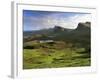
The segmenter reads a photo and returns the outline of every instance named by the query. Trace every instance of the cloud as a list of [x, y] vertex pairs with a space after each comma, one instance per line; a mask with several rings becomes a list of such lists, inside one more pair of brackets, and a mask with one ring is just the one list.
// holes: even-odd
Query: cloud
[[71, 29], [76, 28], [79, 22], [82, 22], [91, 21], [91, 14], [77, 14], [79, 13], [70, 16], [66, 16], [67, 13], [62, 16], [61, 14], [52, 14], [46, 15], [42, 17], [38, 18], [40, 17], [34, 17], [36, 16], [32, 17], [25, 17], [24, 20], [24, 28], [28, 30], [36, 30], [43, 29], [46, 28], [44, 29], [51, 28], [52, 28], [56, 25], [61, 26], [65, 28], [70, 28]]
[[56, 18], [49, 16], [44, 19], [44, 22], [47, 22], [43, 24], [48, 25], [47, 27], [49, 28], [50, 27], [55, 27], [53, 26], [57, 25], [67, 28], [72, 28], [70, 29], [76, 28], [79, 22], [83, 22], [90, 21], [91, 23], [91, 14], [78, 14], [68, 17], [60, 17], [59, 19], [59, 15], [55, 17], [58, 17]]
[[70, 17], [69, 22], [72, 22], [72, 24], [74, 28], [77, 27], [78, 23], [80, 22], [84, 22], [88, 21], [91, 22], [91, 14], [84, 14], [80, 15], [77, 15]]

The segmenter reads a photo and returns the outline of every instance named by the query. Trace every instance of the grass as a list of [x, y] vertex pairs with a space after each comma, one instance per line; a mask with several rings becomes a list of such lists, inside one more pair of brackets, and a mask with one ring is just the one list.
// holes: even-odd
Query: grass
[[[60, 49], [50, 48], [50, 46], [45, 44], [43, 45], [47, 46], [47, 48], [42, 48], [42, 47], [34, 49], [24, 49], [23, 52], [23, 69], [32, 69], [36, 68], [34, 69], [39, 68], [52, 68], [67, 67], [73, 67], [86, 66], [90, 66], [91, 64], [91, 62], [90, 57], [86, 57], [88, 53], [83, 53], [85, 54], [79, 53], [82, 52], [86, 49], [82, 48], [79, 48], [74, 50], [70, 48], [65, 48], [67, 47]], [[51, 47], [53, 47], [52, 45]]]
[[[90, 25], [90, 21], [88, 27], [84, 24], [88, 24], [86, 23], [81, 23], [81, 25], [78, 25], [76, 29], [70, 31], [64, 30], [66, 31], [62, 31], [62, 26], [60, 30], [58, 27], [58, 31], [55, 31], [55, 28], [49, 29], [44, 30], [46, 29], [35, 31], [24, 32], [23, 44], [23, 69], [28, 69], [45, 68], [52, 68], [69, 67], [73, 67], [90, 66], [91, 64], [91, 47], [90, 49], [91, 43], [91, 36], [90, 31], [91, 33]], [[52, 40], [55, 42], [53, 43], [40, 43], [41, 40], [45, 41], [46, 40]]]

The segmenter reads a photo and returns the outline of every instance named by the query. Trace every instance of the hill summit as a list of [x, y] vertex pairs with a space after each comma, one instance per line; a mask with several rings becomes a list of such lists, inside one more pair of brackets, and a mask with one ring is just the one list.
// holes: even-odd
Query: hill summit
[[91, 24], [90, 22], [86, 22], [84, 23], [80, 22], [77, 27], [78, 28], [75, 28], [80, 30], [81, 29], [90, 28]]
[[54, 29], [55, 32], [61, 31], [65, 31], [66, 29], [60, 26], [55, 26]]

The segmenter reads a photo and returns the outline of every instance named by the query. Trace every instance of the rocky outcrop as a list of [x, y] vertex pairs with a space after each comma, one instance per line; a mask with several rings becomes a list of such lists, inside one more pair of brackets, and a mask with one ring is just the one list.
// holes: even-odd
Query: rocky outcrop
[[61, 31], [65, 31], [65, 28], [64, 28], [60, 26], [55, 26], [54, 29], [55, 32]]
[[84, 23], [79, 23], [77, 27], [78, 30], [82, 29], [86, 29], [90, 28], [91, 24], [90, 22], [86, 22]]

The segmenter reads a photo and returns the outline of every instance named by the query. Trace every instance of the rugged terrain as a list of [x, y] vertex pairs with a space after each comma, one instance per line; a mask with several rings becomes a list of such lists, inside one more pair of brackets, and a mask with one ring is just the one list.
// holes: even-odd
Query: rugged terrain
[[91, 53], [90, 55], [91, 47], [91, 23], [89, 22], [85, 22], [87, 23], [79, 23], [76, 29], [70, 29], [64, 28], [61, 26], [57, 26], [59, 25], [54, 26], [54, 28], [44, 29], [36, 31], [25, 31], [23, 34], [23, 67], [24, 69], [41, 68], [49, 68], [66, 67], [73, 67], [86, 66], [90, 66], [91, 64]]

